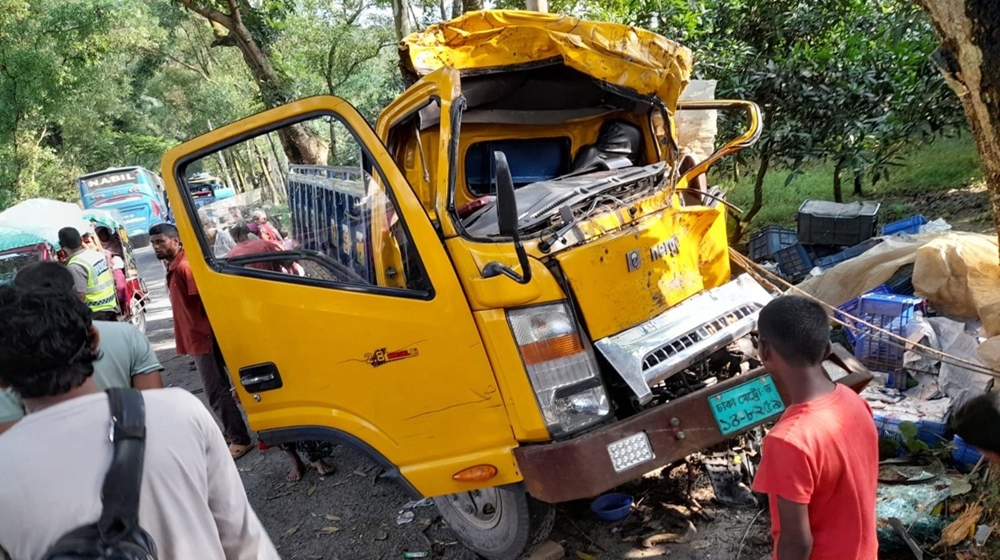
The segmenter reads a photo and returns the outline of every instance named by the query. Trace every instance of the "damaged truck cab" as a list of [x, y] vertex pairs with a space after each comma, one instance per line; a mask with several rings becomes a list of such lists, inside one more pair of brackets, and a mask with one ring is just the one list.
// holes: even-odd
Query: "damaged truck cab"
[[[690, 51], [646, 30], [544, 14], [487, 11], [470, 13], [404, 39], [400, 56], [409, 87], [380, 115], [374, 132], [348, 103], [330, 96], [306, 99], [238, 121], [169, 151], [163, 164], [179, 230], [216, 336], [252, 427], [267, 444], [319, 439], [345, 444], [365, 454], [416, 495], [431, 497], [465, 546], [490, 559], [516, 559], [552, 527], [552, 503], [588, 498], [775, 419], [784, 408], [777, 387], [755, 360], [752, 337], [758, 311], [772, 296], [747, 275], [731, 277], [724, 204], [696, 181], [717, 159], [754, 143], [759, 133], [758, 107], [745, 101], [678, 102], [690, 72]], [[673, 123], [679, 110], [735, 110], [747, 113], [747, 130], [701, 162], [684, 158]], [[185, 185], [199, 172], [221, 173], [226, 161], [241, 161], [259, 188], [199, 209]], [[288, 231], [265, 252], [219, 248], [220, 240], [260, 207]]]

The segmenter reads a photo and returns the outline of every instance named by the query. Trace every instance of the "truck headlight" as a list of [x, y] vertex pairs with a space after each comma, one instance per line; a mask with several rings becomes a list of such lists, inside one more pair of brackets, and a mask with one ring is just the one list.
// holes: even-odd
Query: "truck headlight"
[[550, 432], [554, 436], [573, 432], [599, 421], [609, 414], [610, 407], [604, 387], [600, 379], [597, 364], [592, 350], [585, 346], [566, 303], [556, 303], [507, 311], [508, 319], [544, 418]]

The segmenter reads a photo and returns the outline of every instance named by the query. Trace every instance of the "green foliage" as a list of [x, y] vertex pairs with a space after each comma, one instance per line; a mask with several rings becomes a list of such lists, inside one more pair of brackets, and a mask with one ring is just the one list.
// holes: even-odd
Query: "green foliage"
[[[401, 91], [390, 0], [267, 0], [236, 3], [242, 23], [272, 71], [267, 81], [228, 30], [204, 16], [211, 11], [231, 16], [231, 3], [221, 0], [0, 0], [0, 207], [32, 195], [75, 199], [74, 177], [86, 171], [121, 165], [142, 165], [156, 170], [162, 152], [179, 142], [287, 99], [319, 94], [337, 94], [354, 104], [370, 122]], [[780, 185], [765, 175], [769, 200], [811, 192], [826, 180], [824, 198], [835, 175], [863, 177], [865, 188], [891, 191], [908, 169], [899, 165], [916, 144], [937, 137], [963, 118], [952, 95], [926, 59], [937, 42], [922, 13], [906, 0], [635, 0], [549, 0], [550, 11], [646, 27], [692, 47], [696, 55], [695, 77], [719, 80], [717, 96], [756, 100], [765, 111], [765, 131], [758, 148], [734, 159], [743, 170], [767, 160]], [[419, 28], [459, 12], [467, 3], [457, 0], [409, 0], [409, 17]], [[744, 180], [732, 185], [731, 197], [750, 207], [755, 201]], [[494, 7], [524, 9], [524, 0], [498, 0]], [[762, 208], [762, 217], [781, 214], [784, 202], [776, 209]], [[336, 160], [337, 141], [329, 149]]]
[[[983, 176], [975, 146], [969, 134], [939, 140], [930, 145], [917, 145], [899, 160], [896, 172], [868, 192], [864, 198], [882, 201], [881, 221], [886, 222], [904, 218], [916, 212], [904, 202], [917, 195], [942, 197], [948, 191], [970, 186], [982, 181]], [[831, 186], [834, 164], [830, 162], [815, 161], [803, 165], [792, 181], [787, 181], [791, 174], [790, 170], [780, 170], [767, 175], [763, 187], [763, 207], [754, 225], [777, 224], [794, 228], [798, 207], [806, 199], [832, 200]], [[720, 184], [727, 192], [727, 199], [741, 208], [748, 208], [753, 202], [753, 176], [744, 176], [734, 182], [731, 174], [718, 169], [709, 179], [714, 184]], [[940, 212], [932, 214], [922, 209], [928, 219], [943, 217], [954, 224], [960, 216], [947, 213], [948, 207], [943, 207]], [[968, 217], [969, 209], [958, 207], [954, 211]], [[849, 193], [845, 199], [853, 199]], [[985, 206], [978, 210], [987, 211]]]

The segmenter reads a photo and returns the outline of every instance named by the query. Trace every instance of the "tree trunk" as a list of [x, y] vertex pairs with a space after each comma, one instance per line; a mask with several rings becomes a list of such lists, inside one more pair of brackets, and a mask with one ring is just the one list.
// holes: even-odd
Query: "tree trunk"
[[854, 185], [853, 194], [860, 197], [864, 195], [863, 190], [863, 179], [862, 172], [856, 171], [853, 178], [854, 180]]
[[[231, 189], [235, 191], [234, 185], [230, 175], [227, 163], [222, 151], [218, 151], [217, 154], [223, 175], [227, 188]], [[210, 120], [206, 120], [209, 131], [213, 131], [214, 128]]]
[[263, 175], [265, 183], [269, 186], [271, 193], [271, 198], [272, 204], [278, 204], [282, 202], [281, 191], [282, 185], [275, 184], [274, 177], [269, 162], [263, 153], [256, 140], [251, 141]]
[[837, 160], [833, 172], [833, 188], [834, 200], [839, 203], [843, 203], [842, 184], [842, 180], [843, 166], [844, 168], [846, 158], [843, 156]]
[[529, 11], [533, 11], [545, 13], [548, 12], [547, 0], [526, 0], [526, 6]]
[[[237, 7], [237, 2], [229, 2], [233, 10], [229, 15], [210, 8], [197, 0], [176, 0], [182, 5], [228, 31], [229, 35], [225, 44], [235, 45], [240, 51], [257, 84], [264, 106], [269, 109], [281, 106], [292, 101], [291, 86], [288, 80], [277, 71], [264, 51], [253, 37], [252, 33], [243, 22], [243, 10], [253, 11], [249, 4], [243, 3], [243, 8]], [[325, 148], [308, 127], [301, 124], [287, 125], [278, 131], [283, 147], [290, 160], [305, 164], [325, 164]]]
[[269, 143], [272, 153], [277, 165], [281, 176], [287, 175], [288, 169], [287, 160], [282, 160], [276, 147], [272, 134], [267, 134], [266, 137]]
[[771, 155], [766, 145], [762, 149], [754, 185], [754, 199], [751, 207], [741, 219], [737, 221], [736, 229], [730, 239], [731, 244], [737, 244], [741, 239], [744, 232], [762, 208], [763, 204], [763, 190], [764, 180], [768, 171]]
[[483, 0], [461, 0], [463, 5], [463, 9], [465, 13], [472, 11], [478, 11], [483, 9]]
[[[227, 173], [232, 173], [236, 177], [234, 182], [230, 177], [230, 182], [232, 182], [238, 186], [238, 191], [242, 193], [248, 192], [248, 187], [239, 173], [235, 171], [237, 169], [235, 159], [229, 150], [223, 150], [224, 156], [229, 161], [229, 165], [227, 167]], [[234, 171], [230, 172], [229, 169], [234, 170]]]
[[452, 18], [457, 18], [461, 16], [463, 12], [463, 4], [462, 0], [452, 0]]
[[392, 0], [393, 15], [397, 41], [400, 41], [411, 33], [411, 25], [409, 15], [410, 9], [409, 4], [409, 0]]
[[928, 14], [941, 42], [941, 53], [939, 68], [961, 101], [977, 147], [993, 213], [995, 229], [1000, 237], [1000, 40], [1000, 13], [995, 0], [918, 0]]

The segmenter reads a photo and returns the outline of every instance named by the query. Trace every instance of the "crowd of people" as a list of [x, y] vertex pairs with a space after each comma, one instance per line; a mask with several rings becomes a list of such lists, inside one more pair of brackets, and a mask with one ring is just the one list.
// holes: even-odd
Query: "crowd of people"
[[[79, 232], [64, 230], [59, 235], [66, 253], [65, 264], [41, 261], [19, 271], [11, 284], [0, 288], [0, 478], [0, 559], [41, 560], [67, 532], [101, 519], [108, 495], [102, 485], [111, 457], [117, 455], [114, 409], [113, 389], [138, 390], [144, 409], [144, 456], [140, 460], [141, 496], [136, 519], [164, 559], [272, 559], [280, 556], [249, 503], [235, 462], [251, 450], [253, 444], [177, 229], [173, 224], [158, 224], [149, 231], [154, 254], [165, 263], [177, 354], [191, 356], [222, 430], [199, 400], [182, 389], [164, 388], [161, 366], [148, 340], [136, 328], [106, 313], [110, 272], [103, 255], [87, 245]], [[776, 560], [877, 559], [875, 506], [878, 472], [878, 437], [867, 402], [848, 388], [830, 380], [821, 364], [830, 352], [829, 318], [819, 303], [797, 296], [780, 296], [759, 313], [759, 355], [788, 405], [765, 439], [753, 490], [768, 495]], [[1000, 461], [1000, 400], [992, 392], [970, 401], [953, 415], [953, 427], [965, 440]], [[277, 231], [255, 215], [255, 228], [238, 223], [229, 230], [235, 243], [225, 254], [230, 258], [273, 251], [284, 241]], [[330, 445], [319, 441], [282, 446], [294, 464], [288, 478], [301, 479], [306, 468], [300, 453], [323, 475], [329, 472]]]

